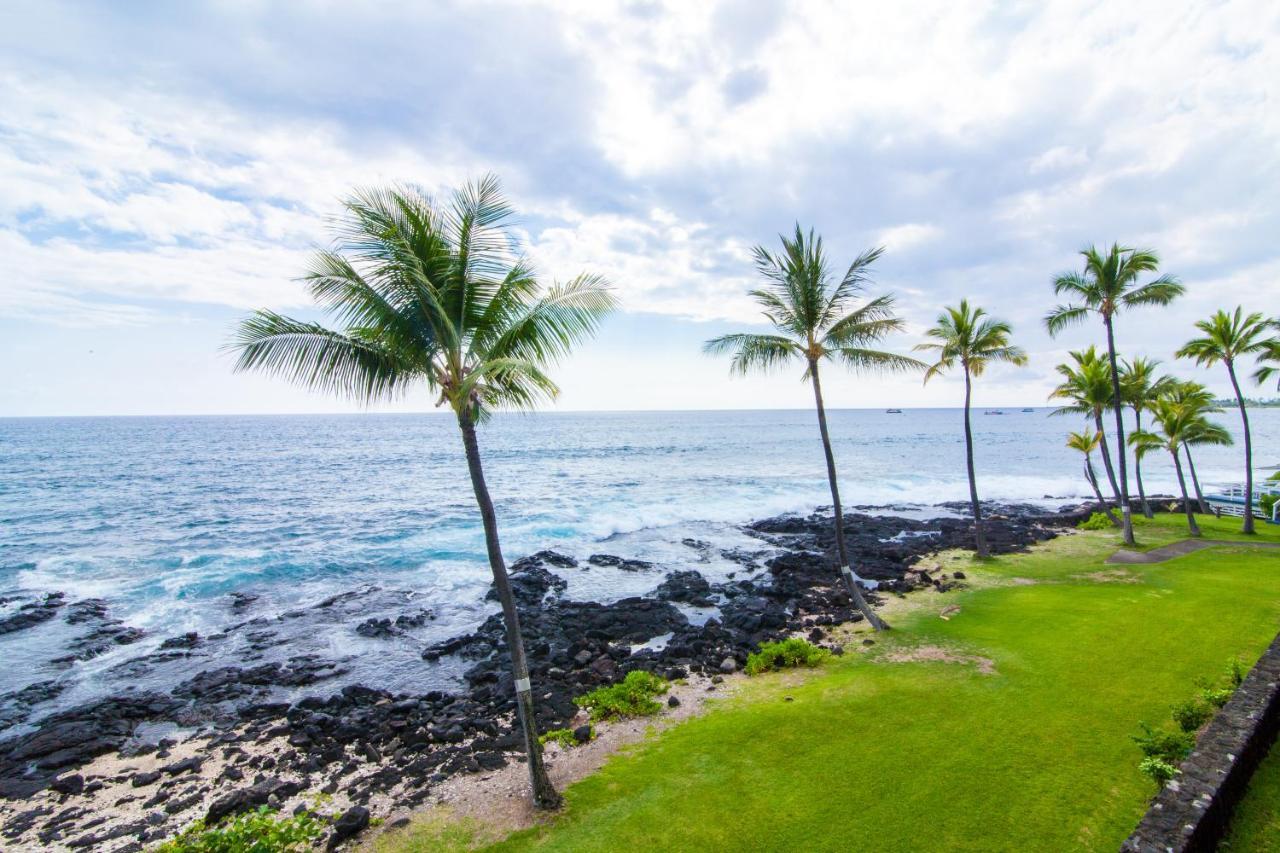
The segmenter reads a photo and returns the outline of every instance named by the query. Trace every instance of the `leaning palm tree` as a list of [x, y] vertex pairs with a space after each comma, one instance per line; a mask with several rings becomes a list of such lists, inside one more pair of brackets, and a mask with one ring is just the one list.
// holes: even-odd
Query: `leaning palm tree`
[[231, 347], [238, 352], [237, 369], [273, 373], [306, 387], [368, 402], [399, 397], [414, 386], [424, 386], [455, 414], [483, 527], [488, 559], [505, 620], [518, 722], [522, 728], [534, 803], [541, 808], [555, 808], [560, 801], [542, 762], [528, 668], [517, 612], [499, 540], [495, 510], [485, 480], [476, 429], [497, 407], [530, 408], [539, 400], [554, 398], [559, 390], [544, 370], [594, 331], [615, 302], [603, 280], [588, 274], [544, 290], [528, 262], [518, 254], [510, 222], [512, 211], [492, 175], [456, 191], [449, 204], [439, 204], [414, 186], [362, 191], [347, 199], [333, 249], [318, 252], [304, 278], [315, 301], [331, 314], [338, 328], [297, 320], [263, 309], [242, 321]]
[[[1211, 424], [1212, 429], [1206, 430], [1189, 429], [1183, 445], [1193, 488], [1202, 514], [1208, 514], [1211, 510], [1204, 496], [1195, 465], [1191, 446], [1214, 445], [1224, 446], [1234, 444], [1230, 434], [1218, 424]], [[1210, 391], [1202, 384], [1192, 381], [1173, 380], [1162, 395], [1202, 416], [1197, 423], [1210, 423], [1203, 416], [1222, 412]]]
[[[1159, 361], [1153, 359], [1139, 357], [1131, 360], [1121, 360], [1121, 384], [1124, 401], [1133, 411], [1135, 416], [1134, 431], [1142, 431], [1142, 412], [1175, 381], [1171, 377], [1155, 375]], [[1135, 454], [1135, 481], [1138, 491], [1140, 504], [1145, 517], [1151, 519], [1154, 515], [1146, 496], [1142, 477], [1141, 460]]]
[[1105, 254], [1092, 246], [1081, 251], [1086, 263], [1083, 271], [1060, 274], [1054, 281], [1055, 295], [1067, 295], [1076, 301], [1057, 306], [1046, 315], [1045, 323], [1052, 337], [1069, 325], [1084, 321], [1091, 313], [1101, 316], [1105, 328], [1113, 397], [1125, 544], [1135, 544], [1128, 490], [1126, 460], [1127, 455], [1122, 412], [1122, 397], [1114, 334], [1115, 315], [1122, 310], [1149, 305], [1167, 305], [1184, 292], [1184, 287], [1173, 277], [1164, 274], [1141, 286], [1136, 283], [1141, 274], [1156, 271], [1159, 257], [1152, 251], [1127, 248], [1114, 244]]
[[1245, 400], [1235, 372], [1236, 361], [1243, 358], [1268, 354], [1276, 340], [1269, 335], [1277, 325], [1259, 313], [1244, 315], [1241, 307], [1237, 307], [1233, 314], [1220, 310], [1206, 320], [1199, 321], [1194, 325], [1204, 336], [1191, 340], [1178, 351], [1178, 357], [1192, 358], [1201, 366], [1210, 366], [1222, 362], [1226, 367], [1240, 412], [1243, 430], [1246, 474], [1244, 519], [1242, 531], [1247, 534], [1254, 534], [1252, 452], [1250, 428]]
[[1188, 470], [1201, 512], [1206, 514], [1211, 511], [1207, 501], [1204, 496], [1192, 456], [1192, 447], [1220, 446], [1224, 447], [1233, 445], [1234, 441], [1228, 430], [1220, 424], [1209, 421], [1202, 412], [1189, 422], [1183, 434], [1183, 448], [1188, 464]]
[[1103, 497], [1096, 474], [1093, 467], [1091, 454], [1099, 447], [1101, 434], [1090, 430], [1086, 427], [1083, 432], [1069, 432], [1066, 446], [1083, 454], [1084, 458], [1084, 473], [1087, 481], [1092, 488], [1101, 509], [1115, 526], [1120, 527], [1121, 523]]
[[812, 384], [833, 504], [835, 536], [840, 572], [850, 597], [868, 622], [878, 631], [889, 627], [872, 610], [860, 592], [848, 556], [835, 464], [820, 383], [819, 363], [837, 359], [853, 370], [900, 371], [925, 367], [914, 359], [873, 348], [889, 334], [902, 329], [902, 321], [895, 315], [893, 297], [886, 295], [862, 301], [872, 264], [882, 255], [883, 248], [870, 249], [856, 258], [841, 278], [834, 278], [820, 238], [811, 230], [806, 235], [797, 223], [793, 238], [781, 237], [782, 251], [778, 254], [758, 245], [754, 250], [755, 267], [765, 283], [750, 293], [777, 332], [773, 334], [731, 333], [708, 341], [703, 350], [709, 354], [732, 353], [731, 372], [743, 375], [758, 370], [767, 371], [800, 361], [806, 368], [801, 378]]
[[989, 364], [1000, 361], [1024, 366], [1028, 359], [1024, 350], [1010, 344], [1011, 326], [1006, 322], [988, 318], [985, 309], [971, 307], [966, 299], [962, 299], [958, 307], [945, 309], [938, 317], [937, 325], [925, 333], [936, 341], [916, 345], [916, 351], [930, 351], [937, 354], [937, 360], [925, 373], [924, 382], [954, 367], [957, 362], [961, 365], [965, 378], [964, 428], [970, 500], [975, 527], [976, 550], [979, 557], [989, 556], [976, 484], [971, 417], [972, 378], [981, 375]]
[[1121, 503], [1121, 492], [1117, 482], [1103, 422], [1103, 413], [1112, 403], [1112, 393], [1106, 364], [1098, 354], [1095, 347], [1091, 346], [1087, 349], [1068, 353], [1075, 365], [1064, 363], [1057, 366], [1056, 370], [1064, 379], [1050, 394], [1050, 399], [1060, 399], [1067, 402], [1053, 411], [1051, 415], [1082, 414], [1091, 420], [1096, 430], [1105, 471], [1117, 504]]
[[1144, 455], [1152, 450], [1163, 449], [1170, 453], [1173, 459], [1189, 529], [1190, 535], [1198, 538], [1201, 534], [1187, 490], [1180, 459], [1180, 453], [1188, 425], [1197, 417], [1185, 407], [1167, 398], [1162, 398], [1154, 402], [1152, 409], [1153, 417], [1160, 429], [1160, 435], [1150, 431], [1138, 431], [1129, 436], [1136, 455]]

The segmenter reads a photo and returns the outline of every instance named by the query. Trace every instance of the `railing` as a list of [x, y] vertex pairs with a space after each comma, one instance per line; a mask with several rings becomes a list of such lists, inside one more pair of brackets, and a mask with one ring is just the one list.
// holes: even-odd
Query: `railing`
[[[1219, 487], [1215, 493], [1206, 495], [1205, 500], [1216, 514], [1243, 517], [1246, 493], [1244, 484], [1235, 483]], [[1253, 488], [1253, 512], [1256, 517], [1262, 518], [1272, 523], [1280, 524], [1280, 482], [1265, 481]], [[1261, 499], [1264, 495], [1278, 498], [1272, 504], [1269, 512], [1263, 512]]]

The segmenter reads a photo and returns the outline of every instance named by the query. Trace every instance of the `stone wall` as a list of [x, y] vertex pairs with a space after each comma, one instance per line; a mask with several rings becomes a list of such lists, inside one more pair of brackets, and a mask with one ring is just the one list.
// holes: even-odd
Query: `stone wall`
[[1200, 736], [1194, 750], [1180, 767], [1181, 773], [1160, 793], [1133, 833], [1120, 848], [1127, 853], [1171, 853], [1185, 851], [1213, 851], [1226, 831], [1234, 807], [1240, 801], [1258, 764], [1265, 758], [1280, 728], [1280, 638], [1279, 634], [1223, 709], [1219, 711]]

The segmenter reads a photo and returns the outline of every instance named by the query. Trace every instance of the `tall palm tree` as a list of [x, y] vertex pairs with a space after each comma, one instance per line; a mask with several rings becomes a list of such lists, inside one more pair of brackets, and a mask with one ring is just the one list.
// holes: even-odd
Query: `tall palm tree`
[[[1223, 412], [1209, 390], [1202, 384], [1192, 381], [1172, 380], [1162, 395], [1202, 416], [1197, 423], [1209, 424], [1205, 415]], [[1212, 430], [1189, 429], [1183, 444], [1193, 487], [1202, 514], [1209, 514], [1210, 508], [1204, 496], [1195, 466], [1192, 446], [1211, 445], [1231, 445], [1233, 441], [1229, 433], [1218, 424], [1210, 424]]]
[[1051, 392], [1050, 399], [1061, 399], [1068, 402], [1053, 411], [1052, 415], [1082, 414], [1091, 419], [1099, 439], [1099, 447], [1108, 479], [1117, 504], [1121, 503], [1121, 492], [1117, 482], [1104, 427], [1103, 413], [1112, 403], [1112, 392], [1106, 364], [1098, 354], [1095, 347], [1091, 346], [1087, 349], [1068, 353], [1075, 364], [1063, 363], [1055, 368], [1064, 381]]
[[979, 557], [989, 556], [976, 484], [971, 417], [972, 378], [982, 375], [986, 367], [993, 362], [1005, 362], [1024, 366], [1028, 359], [1024, 350], [1010, 344], [1011, 326], [1006, 322], [989, 318], [985, 309], [971, 307], [966, 299], [962, 299], [958, 307], [947, 308], [939, 315], [936, 326], [925, 333], [937, 342], [926, 342], [914, 347], [918, 351], [929, 351], [937, 353], [937, 360], [925, 373], [924, 382], [954, 367], [957, 362], [961, 365], [965, 378], [964, 426], [970, 499], [975, 526], [976, 551]]
[[524, 409], [557, 395], [557, 387], [544, 370], [592, 333], [615, 302], [604, 281], [588, 274], [544, 290], [528, 262], [519, 255], [510, 222], [512, 212], [494, 176], [487, 176], [454, 193], [450, 203], [440, 205], [417, 188], [407, 186], [357, 192], [347, 201], [332, 250], [317, 252], [304, 278], [314, 300], [334, 318], [336, 329], [260, 310], [243, 320], [231, 346], [238, 354], [237, 368], [278, 375], [306, 387], [368, 402], [400, 397], [413, 386], [424, 386], [454, 413], [462, 437], [470, 478], [482, 521], [489, 563], [503, 612], [512, 666], [517, 717], [523, 733], [534, 803], [544, 809], [561, 803], [542, 762], [528, 668], [518, 615], [500, 545], [495, 510], [485, 481], [476, 428], [497, 407]]
[[1136, 455], [1144, 455], [1152, 450], [1163, 449], [1172, 455], [1191, 537], [1197, 537], [1201, 535], [1187, 490], [1180, 459], [1180, 453], [1188, 425], [1197, 416], [1185, 407], [1167, 398], [1160, 398], [1153, 404], [1152, 411], [1153, 417], [1161, 432], [1137, 431], [1131, 435], [1130, 440]]
[[1080, 252], [1086, 261], [1083, 271], [1060, 274], [1054, 281], [1055, 295], [1065, 295], [1076, 301], [1054, 307], [1044, 318], [1048, 331], [1053, 336], [1069, 325], [1084, 321], [1091, 313], [1101, 316], [1106, 332], [1108, 357], [1112, 386], [1125, 544], [1135, 544], [1128, 490], [1126, 459], [1127, 454], [1122, 412], [1122, 397], [1114, 334], [1115, 316], [1122, 310], [1151, 305], [1166, 306], [1185, 291], [1184, 287], [1172, 276], [1160, 276], [1145, 284], [1138, 285], [1137, 280], [1144, 273], [1154, 272], [1158, 266], [1158, 257], [1153, 251], [1128, 248], [1115, 244], [1105, 253], [1092, 246]]
[[[1142, 413], [1151, 403], [1165, 391], [1174, 380], [1166, 375], [1157, 377], [1156, 370], [1160, 361], [1148, 358], [1138, 357], [1131, 360], [1121, 360], [1121, 385], [1124, 402], [1133, 410], [1135, 418], [1134, 427], [1136, 431], [1142, 431]], [[1139, 495], [1140, 504], [1145, 517], [1149, 519], [1155, 517], [1146, 496], [1141, 469], [1141, 459], [1135, 455], [1135, 480]]]
[[1191, 340], [1178, 351], [1178, 357], [1193, 358], [1198, 365], [1207, 366], [1223, 363], [1226, 367], [1240, 411], [1244, 440], [1246, 474], [1244, 519], [1242, 531], [1247, 534], [1255, 533], [1253, 513], [1253, 477], [1251, 435], [1245, 400], [1235, 372], [1235, 364], [1238, 359], [1268, 354], [1276, 340], [1268, 335], [1277, 325], [1256, 312], [1244, 315], [1242, 308], [1237, 306], [1233, 314], [1220, 310], [1206, 320], [1199, 321], [1194, 325], [1204, 336]]
[[858, 256], [840, 278], [834, 277], [820, 238], [811, 230], [806, 235], [797, 223], [793, 237], [781, 236], [782, 250], [778, 254], [758, 245], [753, 252], [756, 270], [764, 280], [763, 286], [749, 292], [777, 332], [773, 334], [738, 333], [725, 335], [706, 342], [703, 350], [709, 354], [732, 353], [731, 372], [742, 375], [779, 368], [799, 361], [806, 366], [802, 378], [812, 384], [833, 504], [835, 536], [841, 576], [852, 600], [868, 622], [878, 631], [889, 627], [871, 609], [858, 588], [848, 555], [836, 470], [821, 389], [819, 368], [821, 361], [838, 360], [851, 369], [900, 371], [925, 367], [917, 360], [874, 348], [889, 334], [902, 330], [902, 320], [895, 315], [893, 297], [886, 295], [863, 301], [871, 265], [883, 254], [883, 247], [871, 249]]
[[1086, 427], [1083, 432], [1072, 432], [1068, 433], [1067, 447], [1076, 450], [1084, 455], [1084, 472], [1087, 481], [1092, 487], [1101, 509], [1116, 527], [1121, 526], [1121, 521], [1115, 515], [1103, 497], [1096, 474], [1093, 467], [1091, 454], [1098, 448], [1101, 437], [1100, 433], [1092, 431]]

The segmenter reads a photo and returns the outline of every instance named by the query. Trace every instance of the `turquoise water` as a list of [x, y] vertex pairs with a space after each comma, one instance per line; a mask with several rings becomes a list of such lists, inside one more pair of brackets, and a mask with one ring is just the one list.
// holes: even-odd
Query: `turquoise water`
[[[416, 685], [450, 676], [425, 669], [418, 654], [425, 643], [466, 630], [491, 611], [483, 596], [488, 580], [479, 525], [456, 426], [446, 415], [22, 419], [0, 419], [0, 596], [61, 591], [71, 600], [93, 596], [108, 601], [111, 616], [148, 632], [145, 640], [62, 670], [49, 665], [77, 630], [60, 620], [0, 637], [0, 694], [49, 677], [73, 681], [64, 703], [119, 686], [115, 668], [179, 632], [214, 633], [229, 623], [228, 592], [258, 594], [253, 615], [267, 620], [345, 589], [377, 586], [360, 618], [401, 613], [408, 601], [432, 609], [437, 620], [394, 642], [355, 636], [348, 612], [293, 639], [280, 654], [310, 651], [352, 659], [352, 678]], [[627, 573], [603, 568], [573, 574], [569, 592], [577, 597], [607, 599], [651, 590], [669, 569], [696, 568], [715, 579], [736, 565], [681, 543], [689, 537], [720, 547], [752, 544], [736, 526], [750, 520], [829, 503], [821, 450], [812, 411], [500, 415], [482, 428], [481, 442], [508, 560], [547, 546], [580, 557], [601, 551], [659, 562], [653, 573]], [[890, 414], [861, 410], [832, 411], [830, 420], [846, 504], [927, 506], [967, 498], [959, 410], [943, 409]], [[1058, 503], [1086, 495], [1078, 457], [1063, 446], [1064, 431], [1079, 424], [1041, 410], [975, 417], [983, 498]], [[1205, 449], [1198, 461], [1205, 481], [1238, 480], [1239, 449]], [[1267, 464], [1280, 436], [1280, 412], [1254, 410], [1258, 463]], [[1173, 491], [1172, 467], [1162, 458], [1149, 464], [1148, 490]]]

